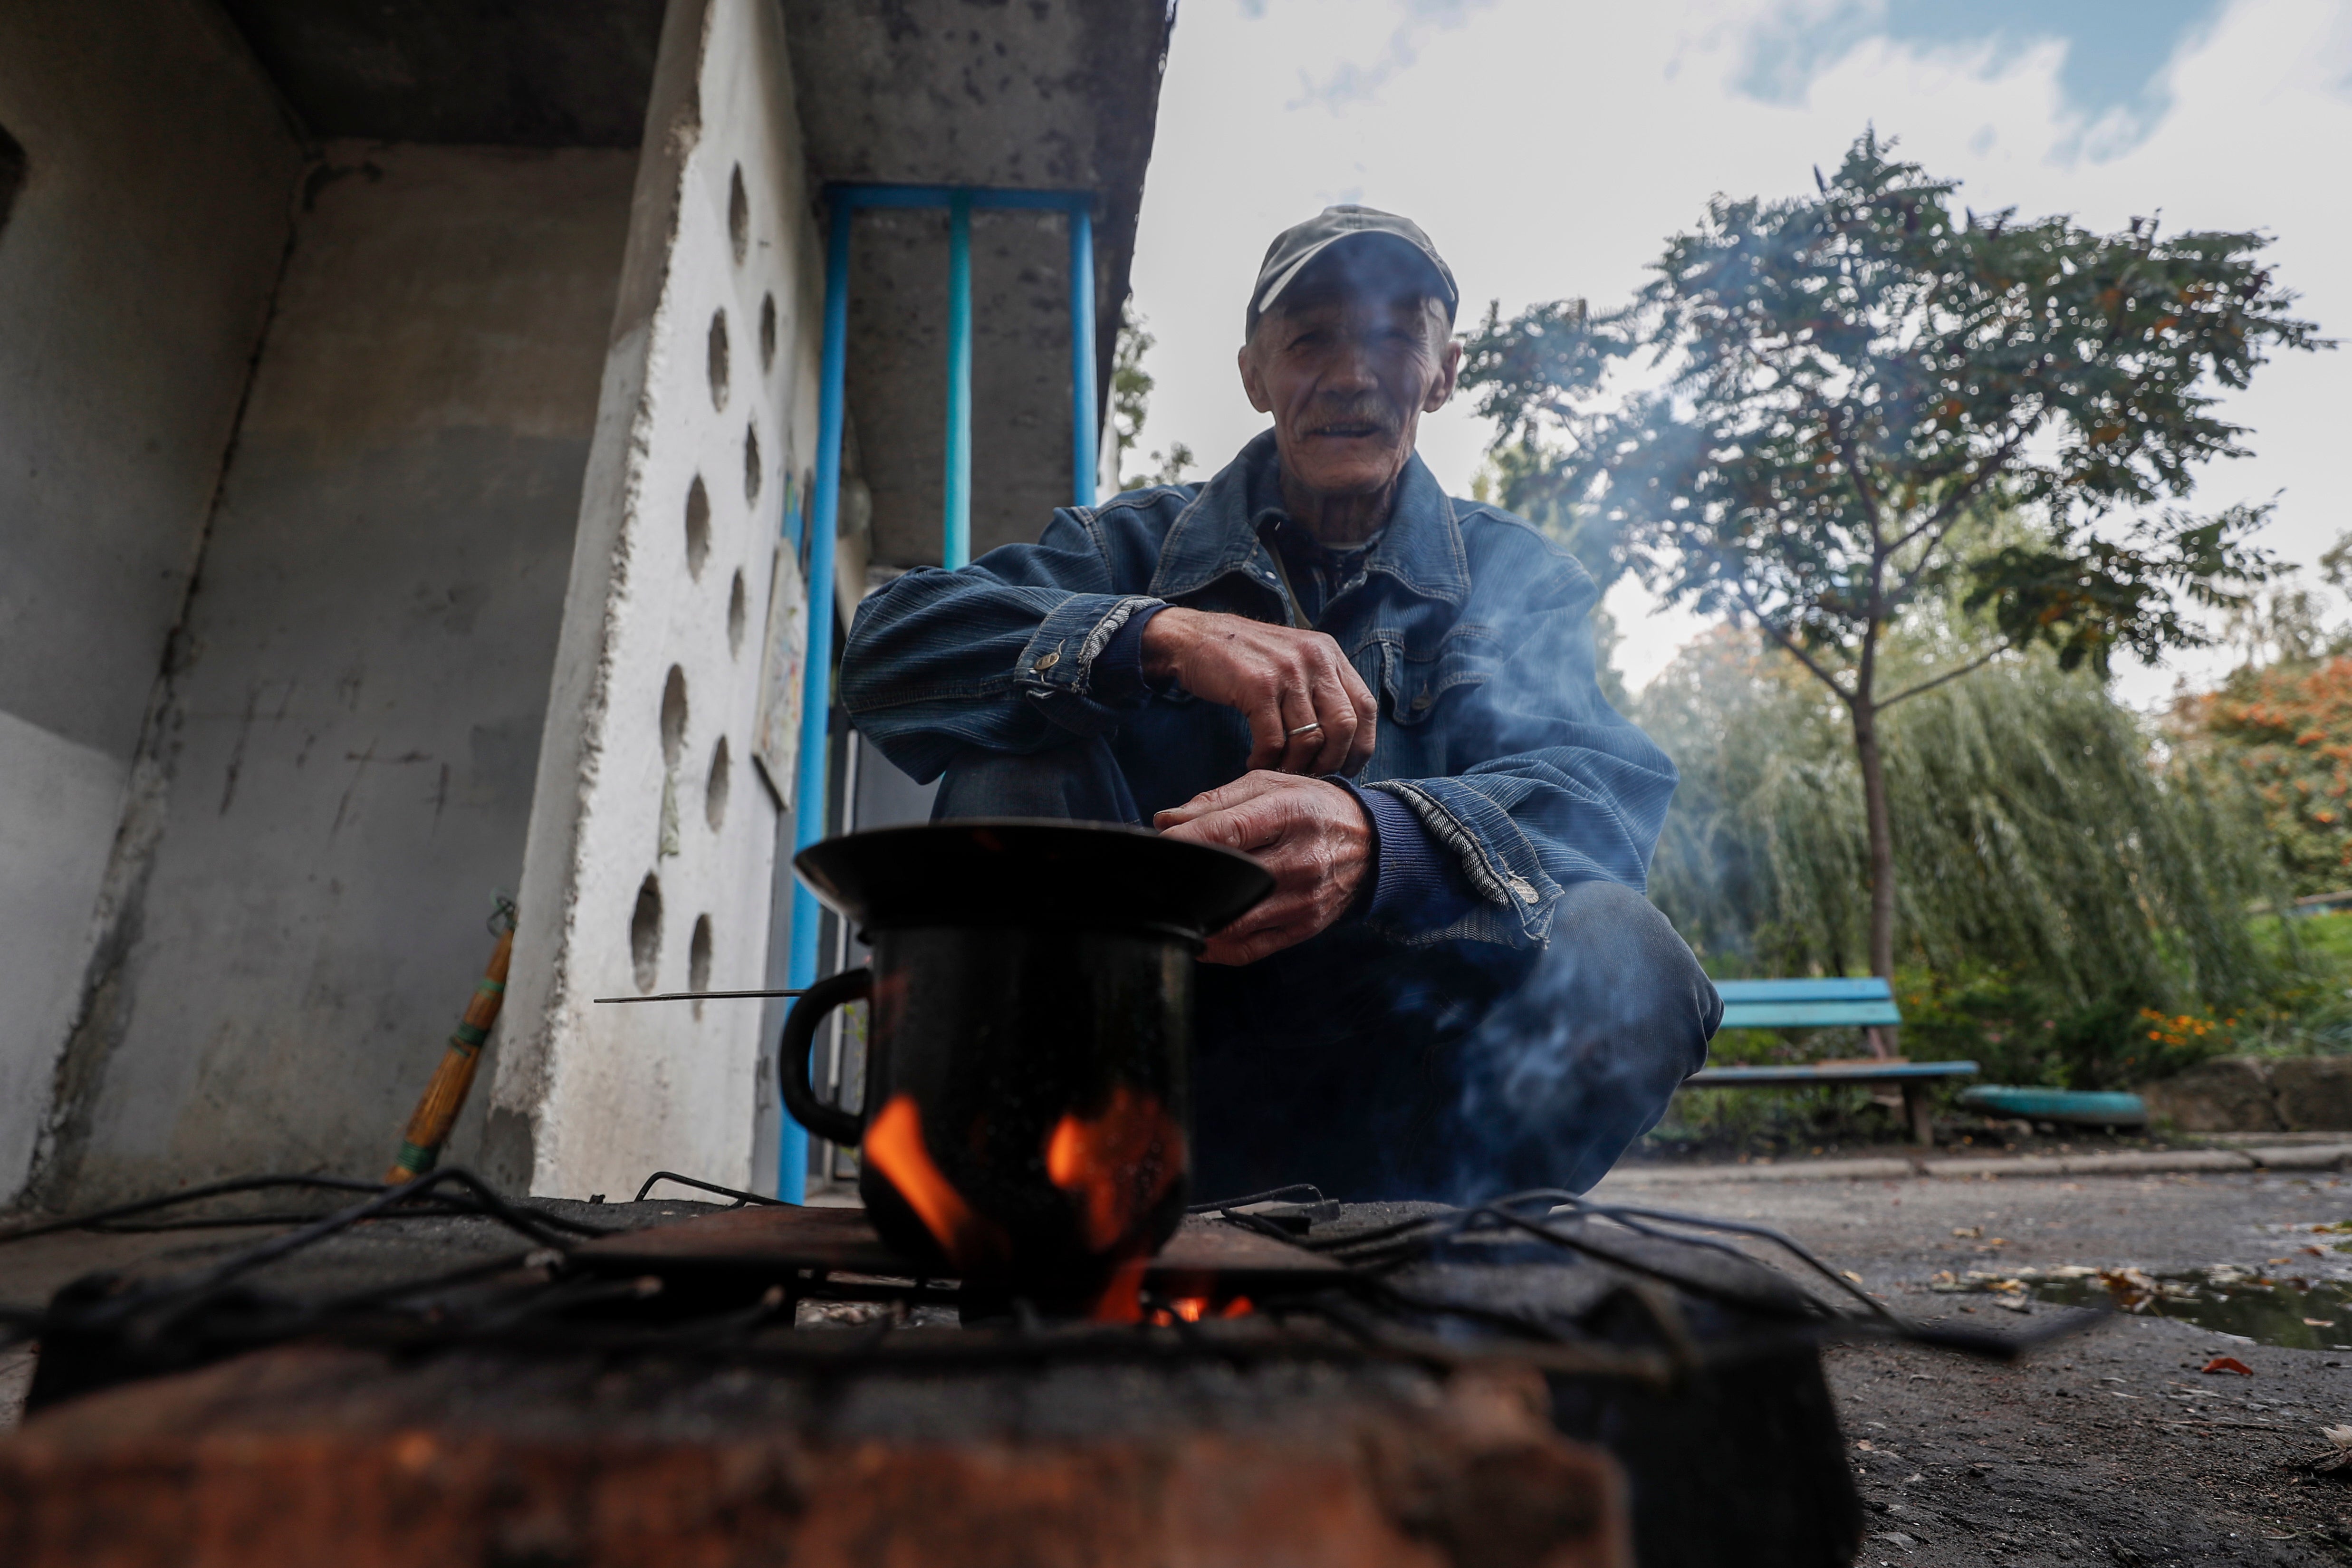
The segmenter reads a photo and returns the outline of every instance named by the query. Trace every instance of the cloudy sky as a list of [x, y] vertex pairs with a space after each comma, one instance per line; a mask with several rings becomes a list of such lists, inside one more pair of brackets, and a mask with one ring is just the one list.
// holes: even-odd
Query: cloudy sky
[[[2069, 212], [2103, 229], [2158, 213], [2168, 228], [2261, 229], [2276, 238], [2270, 258], [2329, 334], [2352, 337], [2352, 5], [2326, 0], [1654, 0], [1633, 6], [1577, 0], [1182, 0], [1169, 62], [1134, 272], [1135, 301], [1159, 342], [1147, 364], [1159, 382], [1143, 447], [1187, 442], [1213, 469], [1261, 426], [1240, 395], [1233, 362], [1248, 281], [1271, 235], [1330, 203], [1360, 202], [1409, 214], [1428, 229], [1464, 285], [1465, 320], [1497, 298], [1507, 313], [1534, 300], [1577, 295], [1612, 304], [1637, 289], [1668, 234], [1694, 224], [1710, 194], [1794, 195], [1870, 124], [1937, 174], [1958, 178], [1977, 211]], [[2352, 348], [2273, 362], [2231, 406], [2255, 455], [2208, 471], [2195, 502], [2201, 507], [2279, 496], [2271, 546], [2306, 563], [2352, 524], [2346, 458], [2352, 453]], [[1626, 583], [1611, 601], [1627, 634], [1619, 662], [1639, 686], [1701, 625]], [[1424, 421], [1422, 451], [1448, 488], [1465, 492], [1489, 433], [1465, 411], [1447, 410]], [[2126, 695], [2147, 703], [2215, 668], [2209, 655], [2125, 675]]]

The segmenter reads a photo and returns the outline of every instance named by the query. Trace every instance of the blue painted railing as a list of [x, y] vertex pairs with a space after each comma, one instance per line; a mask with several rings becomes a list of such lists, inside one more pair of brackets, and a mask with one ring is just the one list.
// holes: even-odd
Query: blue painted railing
[[[794, 804], [793, 853], [825, 837], [829, 829], [830, 664], [834, 636], [835, 568], [844, 428], [851, 226], [856, 211], [872, 208], [948, 209], [950, 216], [949, 324], [943, 563], [950, 570], [969, 562], [972, 332], [970, 249], [971, 212], [981, 208], [1061, 212], [1068, 224], [1072, 349], [1072, 460], [1074, 503], [1091, 506], [1096, 497], [1096, 321], [1090, 193], [847, 184], [826, 188], [828, 223], [816, 475], [807, 550], [808, 637]], [[803, 988], [817, 978], [819, 911], [814, 894], [796, 879], [793, 899], [787, 986]], [[808, 1152], [806, 1131], [785, 1114], [779, 1146], [778, 1195], [790, 1203], [804, 1199]]]

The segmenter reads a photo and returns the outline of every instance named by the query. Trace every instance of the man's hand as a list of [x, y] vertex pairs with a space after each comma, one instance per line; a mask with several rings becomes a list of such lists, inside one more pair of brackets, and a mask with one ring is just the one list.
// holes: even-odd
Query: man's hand
[[[1142, 668], [1151, 680], [1174, 679], [1195, 696], [1233, 708], [1248, 719], [1254, 743], [1247, 766], [1288, 773], [1357, 773], [1371, 756], [1375, 745], [1377, 704], [1335, 641], [1324, 633], [1267, 625], [1242, 616], [1171, 607], [1156, 614], [1143, 630]], [[1179, 810], [1190, 811], [1222, 792], [1212, 792]]]
[[1232, 848], [1248, 855], [1275, 876], [1276, 888], [1263, 902], [1209, 940], [1202, 955], [1203, 962], [1244, 965], [1315, 936], [1339, 918], [1356, 898], [1372, 858], [1373, 830], [1364, 810], [1346, 789], [1324, 781], [1256, 770], [1224, 786], [1203, 793], [1182, 805], [1158, 813], [1153, 823], [1168, 837]]

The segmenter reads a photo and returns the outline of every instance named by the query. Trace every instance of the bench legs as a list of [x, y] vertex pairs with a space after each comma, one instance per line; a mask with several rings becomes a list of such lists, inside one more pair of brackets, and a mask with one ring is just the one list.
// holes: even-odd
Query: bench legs
[[1921, 1147], [1932, 1147], [1934, 1141], [1932, 1110], [1928, 1084], [1918, 1081], [1906, 1081], [1902, 1087], [1901, 1094], [1904, 1114], [1914, 1142]]

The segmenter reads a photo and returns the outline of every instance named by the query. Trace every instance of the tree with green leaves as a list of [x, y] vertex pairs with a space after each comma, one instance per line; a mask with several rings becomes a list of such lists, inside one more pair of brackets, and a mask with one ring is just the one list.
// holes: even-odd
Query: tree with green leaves
[[[2263, 514], [2244, 507], [2201, 518], [2159, 503], [2186, 497], [2200, 464], [2244, 450], [2214, 405], [2275, 350], [2322, 346], [2259, 258], [2268, 239], [2252, 233], [2162, 234], [2152, 220], [2099, 235], [2063, 216], [2032, 221], [1955, 208], [1956, 183], [1932, 178], [1869, 133], [1811, 196], [1780, 201], [1717, 197], [1696, 230], [1672, 237], [1650, 283], [1625, 310], [1596, 314], [1576, 300], [1538, 305], [1507, 321], [1494, 309], [1470, 342], [1462, 382], [1500, 426], [1496, 455], [1506, 499], [1628, 563], [1662, 596], [1751, 626], [1835, 694], [1857, 759], [1867, 833], [1868, 959], [1873, 973], [1893, 975], [1897, 896], [1881, 715], [2013, 647], [2045, 643], [2064, 667], [2105, 669], [2117, 647], [2146, 657], [2213, 640], [2191, 608], [2233, 608], [2268, 567], [2249, 539]], [[1998, 628], [1993, 646], [1887, 690], [1880, 651], [1890, 624], [1927, 594], [1955, 596]]]
[[[1139, 444], [1156, 380], [1143, 366], [1143, 357], [1156, 343], [1144, 317], [1135, 313], [1124, 318], [1116, 342], [1109, 401], [1114, 473], [1123, 469], [1127, 452]], [[1149, 455], [1155, 467], [1145, 472], [1127, 475], [1118, 481], [1122, 490], [1181, 482], [1196, 459], [1185, 443], [1174, 442], [1163, 452], [1157, 449]]]

